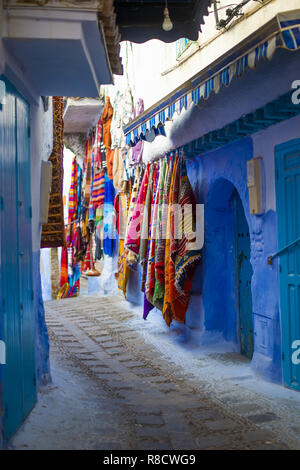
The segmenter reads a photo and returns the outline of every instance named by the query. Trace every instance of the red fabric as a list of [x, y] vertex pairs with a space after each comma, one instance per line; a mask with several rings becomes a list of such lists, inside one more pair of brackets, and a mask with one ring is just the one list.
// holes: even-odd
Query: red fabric
[[61, 288], [64, 284], [68, 282], [68, 274], [67, 276], [68, 268], [68, 258], [67, 247], [65, 246], [62, 247], [61, 260], [61, 271], [60, 282], [60, 286]]

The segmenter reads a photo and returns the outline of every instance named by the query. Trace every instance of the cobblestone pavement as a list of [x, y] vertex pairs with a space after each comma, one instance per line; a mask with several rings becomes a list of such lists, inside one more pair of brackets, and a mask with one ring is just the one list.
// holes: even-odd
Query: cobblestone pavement
[[[60, 301], [53, 301], [45, 303], [51, 345], [56, 354], [66, 358], [86, 384], [94, 383], [91, 393], [86, 389], [87, 401], [95, 400], [94, 422], [91, 429], [91, 418], [84, 413], [85, 400], [79, 397], [78, 409], [82, 409], [78, 418], [82, 433], [81, 441], [75, 433], [75, 428], [70, 421], [69, 432], [71, 437], [74, 428], [74, 448], [116, 450], [135, 449], [157, 450], [232, 449], [284, 449], [291, 448], [289, 444], [261, 426], [264, 421], [272, 420], [272, 416], [254, 414], [259, 418], [247, 418], [243, 413], [254, 407], [255, 403], [238, 403], [239, 412], [214, 399], [204, 387], [189, 380], [176, 364], [171, 364], [136, 331], [131, 328], [128, 320], [132, 313], [123, 308], [120, 297], [116, 295], [99, 298], [93, 297], [82, 297]], [[51, 448], [62, 448], [64, 440], [61, 434], [66, 432], [66, 424], [62, 430], [53, 423], [48, 424], [43, 421], [42, 432], [47, 433], [47, 427], [55, 430], [56, 439], [52, 438]], [[69, 371], [64, 380], [72, 380], [72, 375]], [[22, 443], [17, 439], [14, 444], [22, 449]]]

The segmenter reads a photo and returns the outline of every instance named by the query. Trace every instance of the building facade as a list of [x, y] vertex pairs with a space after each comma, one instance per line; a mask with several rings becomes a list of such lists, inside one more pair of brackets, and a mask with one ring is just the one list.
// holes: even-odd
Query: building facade
[[[0, 1], [0, 199], [1, 203], [0, 214], [1, 261], [0, 270], [0, 338], [3, 351], [0, 368], [0, 448], [17, 429], [36, 403], [37, 393], [40, 384], [50, 380], [49, 345], [41, 288], [40, 268], [41, 224], [41, 196], [43, 189], [41, 179], [41, 162], [48, 160], [53, 148], [53, 118], [52, 99], [44, 96], [58, 95], [98, 96], [100, 83], [111, 83], [113, 71], [119, 74], [121, 65], [118, 53], [118, 45], [106, 44], [103, 29], [99, 28], [99, 7], [106, 7], [98, 2], [78, 2], [69, 8], [56, 2], [48, 2], [45, 8], [32, 2], [6, 2]], [[111, 23], [111, 32], [117, 32], [115, 23]]]
[[[132, 145], [142, 139], [144, 143], [144, 159], [150, 161], [176, 148], [183, 148], [187, 159], [189, 176], [198, 202], [205, 205], [205, 240], [202, 252], [202, 262], [193, 279], [193, 295], [187, 316], [187, 326], [202, 328], [201, 343], [224, 341], [233, 343], [232, 349], [249, 358], [254, 371], [267, 380], [300, 390], [299, 342], [300, 338], [299, 240], [300, 234], [299, 185], [300, 126], [299, 103], [300, 67], [299, 57], [300, 39], [300, 9], [297, 1], [272, 0], [261, 3], [249, 2], [243, 11], [244, 15], [230, 23], [226, 29], [217, 29], [213, 9], [204, 25], [198, 41], [164, 45], [154, 42], [141, 46], [131, 46], [128, 62], [133, 64], [134, 76], [130, 77], [135, 100], [143, 97], [146, 111], [125, 128], [128, 143]], [[138, 66], [143, 55], [148, 57], [144, 70]], [[153, 140], [153, 131], [157, 134], [164, 133]], [[219, 8], [226, 3], [219, 2]]]

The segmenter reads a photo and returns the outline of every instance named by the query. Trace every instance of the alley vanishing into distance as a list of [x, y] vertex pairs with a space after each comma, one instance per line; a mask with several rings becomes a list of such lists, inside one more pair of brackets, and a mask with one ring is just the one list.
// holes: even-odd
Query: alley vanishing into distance
[[[143, 333], [143, 328], [133, 328], [132, 321], [136, 315], [125, 302], [119, 294], [109, 296], [97, 297], [82, 296], [77, 298], [45, 302], [46, 318], [49, 330], [51, 350], [52, 383], [42, 388], [38, 403], [24, 424], [9, 443], [8, 449], [82, 449], [107, 450], [144, 449], [148, 450], [241, 449], [286, 449], [299, 448], [300, 423], [296, 421], [300, 405], [295, 393], [278, 386], [278, 396], [274, 384], [272, 395], [261, 391], [250, 382], [255, 380], [248, 363], [243, 357], [233, 353], [200, 358], [192, 364], [189, 371], [177, 357], [173, 361], [151, 343]], [[220, 368], [230, 372], [211, 381], [211, 371]], [[230, 368], [232, 361], [238, 362], [243, 373], [233, 375]], [[195, 364], [199, 366], [200, 376], [192, 374]], [[149, 322], [144, 322], [145, 328], [149, 330]]]

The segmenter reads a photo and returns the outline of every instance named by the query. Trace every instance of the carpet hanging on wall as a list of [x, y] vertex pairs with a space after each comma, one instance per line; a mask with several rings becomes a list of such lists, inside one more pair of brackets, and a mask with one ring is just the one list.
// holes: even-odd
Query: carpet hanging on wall
[[65, 246], [65, 234], [63, 210], [63, 159], [64, 137], [64, 131], [63, 112], [64, 110], [63, 97], [53, 97], [53, 146], [52, 153], [48, 160], [52, 163], [52, 184], [49, 202], [48, 222], [42, 226], [41, 248]]

